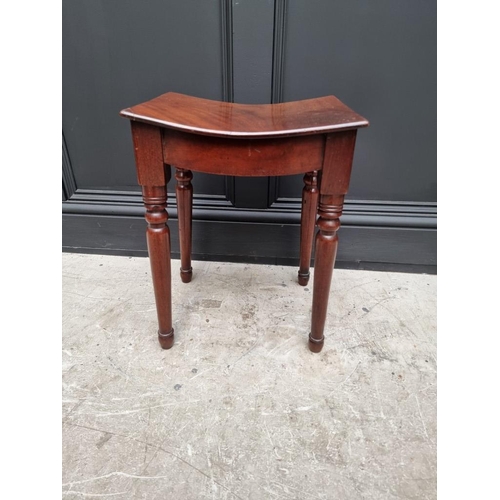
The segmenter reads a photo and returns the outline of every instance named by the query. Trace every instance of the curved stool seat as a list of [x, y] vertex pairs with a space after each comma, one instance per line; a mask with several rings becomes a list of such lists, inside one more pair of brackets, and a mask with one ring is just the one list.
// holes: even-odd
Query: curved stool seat
[[317, 226], [311, 331], [309, 335], [309, 349], [314, 352], [321, 351], [324, 341], [324, 332], [330, 287], [338, 241], [337, 233], [345, 195], [349, 186], [357, 128], [368, 126], [368, 121], [332, 96], [279, 104], [249, 105], [220, 102], [169, 92], [154, 99], [121, 111], [121, 115], [131, 120], [138, 181], [142, 188], [146, 211], [148, 252], [150, 257], [159, 327], [158, 336], [161, 346], [167, 349], [173, 346], [174, 333], [172, 322], [170, 250], [170, 237], [166, 207], [166, 186], [171, 177], [171, 166], [175, 167], [181, 261], [181, 280], [186, 283], [191, 281], [192, 209], [192, 171], [234, 176], [274, 176], [304, 173], [301, 216], [299, 284], [304, 286], [308, 283], [314, 233]]
[[253, 138], [266, 138], [325, 133], [368, 126], [367, 120], [353, 111], [333, 96], [276, 104], [254, 105], [237, 104], [210, 100], [169, 92], [154, 99], [122, 111], [121, 115], [130, 119], [182, 131], [218, 137]]

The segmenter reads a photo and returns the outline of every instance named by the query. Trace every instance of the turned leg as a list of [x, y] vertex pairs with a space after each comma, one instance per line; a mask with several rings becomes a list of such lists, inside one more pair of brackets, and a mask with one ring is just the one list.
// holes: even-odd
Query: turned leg
[[343, 196], [331, 196], [321, 195], [318, 212], [319, 218], [317, 223], [319, 230], [316, 237], [315, 250], [315, 267], [313, 291], [313, 297], [311, 331], [309, 338], [309, 347], [312, 352], [320, 352], [323, 346], [324, 340], [324, 330], [327, 313], [329, 295], [338, 242], [337, 231], [340, 226], [339, 218], [342, 212]]
[[174, 331], [172, 325], [171, 286], [170, 241], [170, 232], [167, 224], [168, 216], [166, 209], [166, 186], [143, 186], [143, 198], [146, 209], [147, 233], [147, 242], [152, 274], [159, 328], [158, 333], [159, 341], [162, 348], [167, 349], [172, 347], [174, 339]]
[[310, 274], [309, 270], [310, 266], [313, 242], [317, 212], [318, 196], [318, 171], [312, 171], [304, 175], [304, 186], [302, 194], [301, 226], [300, 229], [300, 262], [298, 274], [298, 283], [303, 286], [307, 285], [309, 280]]
[[190, 170], [176, 169], [175, 177], [177, 181], [176, 191], [178, 212], [179, 237], [180, 243], [181, 265], [180, 273], [181, 279], [184, 283], [190, 282], [192, 278], [191, 256], [192, 242], [192, 204], [193, 190], [191, 182], [193, 176]]

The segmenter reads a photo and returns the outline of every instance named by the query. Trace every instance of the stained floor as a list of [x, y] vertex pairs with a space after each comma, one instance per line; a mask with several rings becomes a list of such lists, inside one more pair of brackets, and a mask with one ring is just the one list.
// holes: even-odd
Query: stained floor
[[164, 499], [194, 500], [207, 499], [435, 499], [436, 491], [436, 276], [413, 274], [334, 270], [325, 346], [320, 354], [311, 354], [307, 348], [313, 286], [299, 287], [294, 267], [195, 262], [193, 283], [182, 284], [178, 275], [179, 261], [173, 261], [173, 308], [176, 343], [170, 351], [162, 351], [156, 340], [156, 318], [148, 259], [136, 258], [63, 254], [63, 498]]

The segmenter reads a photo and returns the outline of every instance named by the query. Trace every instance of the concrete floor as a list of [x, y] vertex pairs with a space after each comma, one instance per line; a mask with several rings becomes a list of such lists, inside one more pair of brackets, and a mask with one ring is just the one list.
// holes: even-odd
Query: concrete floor
[[325, 346], [321, 354], [310, 354], [306, 343], [310, 321], [312, 288], [297, 285], [295, 267], [195, 262], [193, 283], [182, 284], [178, 275], [179, 261], [173, 261], [173, 308], [176, 343], [170, 351], [161, 351], [156, 338], [156, 319], [148, 259], [63, 254], [63, 492], [66, 499], [110, 497], [120, 499], [434, 499], [436, 495], [436, 277], [424, 275], [338, 270], [334, 272]]

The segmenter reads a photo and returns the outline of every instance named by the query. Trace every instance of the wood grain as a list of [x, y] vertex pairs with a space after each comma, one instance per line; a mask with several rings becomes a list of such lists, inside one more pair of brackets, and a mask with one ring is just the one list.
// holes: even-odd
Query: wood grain
[[201, 136], [172, 130], [164, 130], [163, 137], [163, 151], [164, 161], [179, 168], [221, 175], [242, 176], [276, 176], [297, 174], [321, 168], [323, 160], [324, 137], [320, 135], [297, 137], [285, 137], [273, 139], [239, 139]]
[[210, 100], [169, 92], [147, 102], [122, 110], [121, 115], [132, 120], [198, 134], [221, 137], [258, 138], [326, 133], [351, 129], [367, 126], [369, 121], [350, 109], [334, 96], [328, 96], [293, 102], [265, 105], [244, 105]]
[[138, 122], [131, 122], [132, 134], [138, 182], [140, 186], [161, 186], [167, 184], [171, 177], [165, 178], [166, 175], [161, 146], [161, 131], [158, 127]]
[[322, 168], [321, 189], [321, 194], [346, 194], [348, 190], [350, 181], [357, 130], [353, 130], [332, 134], [328, 134], [326, 138], [324, 156]]

